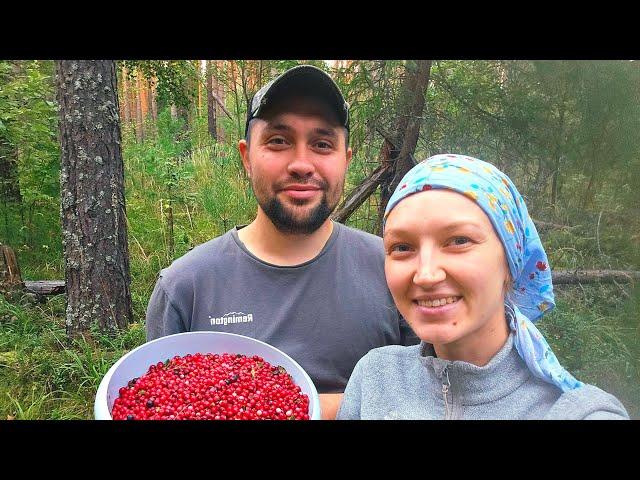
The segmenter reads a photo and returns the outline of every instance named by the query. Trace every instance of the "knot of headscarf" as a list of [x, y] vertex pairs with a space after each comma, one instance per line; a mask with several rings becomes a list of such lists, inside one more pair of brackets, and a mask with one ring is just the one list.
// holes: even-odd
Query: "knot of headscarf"
[[542, 315], [555, 307], [551, 271], [548, 260], [537, 231], [522, 197], [513, 183], [505, 174], [489, 163], [468, 156], [444, 154], [430, 157], [414, 167], [404, 176], [388, 202], [384, 217], [385, 222], [391, 210], [402, 200], [412, 194], [433, 189], [448, 189], [459, 193], [474, 201], [489, 218], [504, 248], [513, 283], [505, 301], [507, 321], [514, 335], [516, 349], [534, 375], [559, 387], [564, 392], [584, 385], [562, 367], [541, 333], [534, 324]]

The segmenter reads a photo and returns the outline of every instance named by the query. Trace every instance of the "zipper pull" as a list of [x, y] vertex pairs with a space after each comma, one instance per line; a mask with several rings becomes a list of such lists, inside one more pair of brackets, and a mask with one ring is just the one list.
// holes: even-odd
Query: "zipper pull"
[[[448, 399], [448, 395], [450, 387], [450, 383], [447, 368], [446, 366], [443, 372], [442, 391], [445, 407], [445, 419], [448, 419], [450, 417], [450, 413]], [[445, 384], [444, 377], [446, 373], [446, 382]]]

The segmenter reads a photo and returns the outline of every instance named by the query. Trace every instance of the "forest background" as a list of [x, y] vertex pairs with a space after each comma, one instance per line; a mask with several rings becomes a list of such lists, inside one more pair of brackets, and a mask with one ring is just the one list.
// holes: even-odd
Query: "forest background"
[[[256, 204], [235, 147], [243, 135], [247, 104], [258, 88], [283, 70], [304, 62], [327, 68], [340, 86], [351, 107], [351, 143], [354, 153], [344, 190], [347, 195], [378, 169], [384, 156], [385, 138], [392, 138], [401, 118], [412, 121], [419, 132], [412, 155], [417, 161], [439, 153], [463, 153], [494, 163], [514, 180], [537, 224], [553, 270], [640, 270], [640, 63], [631, 61], [503, 61], [435, 60], [430, 64], [427, 85], [421, 91], [425, 107], [410, 115], [403, 81], [416, 62], [396, 60], [231, 60], [117, 61], [119, 112], [124, 163], [133, 322], [113, 333], [96, 328], [72, 339], [65, 333], [66, 295], [39, 296], [10, 290], [0, 295], [0, 419], [91, 419], [95, 393], [102, 376], [121, 355], [144, 342], [144, 311], [159, 271], [191, 248], [254, 218]], [[0, 61], [0, 242], [15, 251], [24, 280], [65, 279], [61, 219], [60, 144], [54, 61]], [[640, 418], [640, 286], [619, 280], [562, 284], [555, 287], [557, 307], [538, 324], [562, 363], [574, 376], [617, 395], [634, 418]], [[379, 233], [379, 188], [347, 218], [346, 224], [374, 233]]]

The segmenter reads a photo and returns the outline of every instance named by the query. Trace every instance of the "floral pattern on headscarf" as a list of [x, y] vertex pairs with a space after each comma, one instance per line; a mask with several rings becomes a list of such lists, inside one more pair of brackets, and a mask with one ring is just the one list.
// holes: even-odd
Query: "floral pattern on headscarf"
[[475, 202], [489, 218], [504, 248], [513, 283], [506, 300], [506, 316], [511, 329], [515, 332], [514, 341], [517, 351], [535, 376], [556, 385], [564, 392], [584, 385], [562, 367], [541, 333], [534, 325], [544, 314], [555, 307], [551, 271], [548, 260], [537, 231], [522, 197], [513, 183], [505, 174], [489, 163], [468, 156], [448, 154], [431, 156], [412, 168], [403, 178], [388, 202], [384, 217], [385, 222], [392, 209], [403, 199], [412, 194], [433, 189], [447, 189], [460, 193]]

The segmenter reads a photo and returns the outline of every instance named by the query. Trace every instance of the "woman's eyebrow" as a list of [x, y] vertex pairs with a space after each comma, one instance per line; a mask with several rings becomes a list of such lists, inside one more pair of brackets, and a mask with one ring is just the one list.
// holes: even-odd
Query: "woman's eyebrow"
[[446, 231], [452, 231], [468, 227], [473, 229], [484, 230], [485, 226], [479, 223], [477, 223], [471, 220], [462, 220], [460, 221], [456, 221], [445, 225], [442, 229]]
[[[486, 230], [486, 226], [475, 222], [472, 220], [462, 220], [449, 223], [437, 229], [446, 233], [447, 233], [465, 228], [470, 228], [474, 230], [478, 230], [483, 232]], [[403, 228], [401, 225], [396, 227], [391, 227], [385, 230], [385, 237], [392, 237], [395, 235], [402, 235], [414, 232], [411, 228]]]

